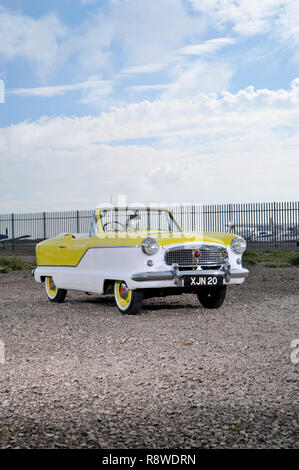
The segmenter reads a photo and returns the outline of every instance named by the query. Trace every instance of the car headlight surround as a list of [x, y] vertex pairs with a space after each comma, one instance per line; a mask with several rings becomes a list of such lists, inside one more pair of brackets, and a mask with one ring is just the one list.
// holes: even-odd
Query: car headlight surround
[[159, 245], [155, 238], [150, 237], [146, 237], [142, 242], [141, 246], [143, 253], [144, 253], [151, 256], [157, 253], [159, 249]]
[[243, 254], [246, 249], [247, 244], [245, 239], [239, 235], [232, 240], [232, 242], [231, 246], [233, 251], [237, 254]]

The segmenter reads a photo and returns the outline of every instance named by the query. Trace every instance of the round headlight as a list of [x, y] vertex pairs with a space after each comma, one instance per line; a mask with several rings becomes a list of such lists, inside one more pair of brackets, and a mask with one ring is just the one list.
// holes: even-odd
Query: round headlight
[[247, 243], [246, 245], [246, 241], [243, 237], [239, 236], [237, 237], [235, 237], [232, 241], [232, 245], [231, 245], [234, 252], [238, 254], [243, 254], [246, 249]]
[[156, 240], [156, 239], [149, 237], [142, 241], [141, 247], [143, 252], [148, 255], [153, 255], [157, 253], [159, 249], [159, 246]]

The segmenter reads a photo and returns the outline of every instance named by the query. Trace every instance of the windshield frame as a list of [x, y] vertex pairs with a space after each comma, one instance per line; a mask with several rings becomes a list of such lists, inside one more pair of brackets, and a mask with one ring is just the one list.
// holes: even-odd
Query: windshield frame
[[[183, 232], [183, 230], [175, 218], [170, 210], [166, 208], [152, 207], [105, 207], [97, 209], [99, 226], [101, 233], [132, 233], [147, 232], [151, 231], [163, 233], [172, 233], [174, 232], [179, 233]], [[126, 224], [125, 229], [121, 230], [109, 230], [105, 229], [105, 223], [102, 221], [106, 211], [108, 212], [112, 212], [116, 214], [116, 221], [117, 219], [117, 211], [123, 211], [131, 213], [133, 211], [138, 216], [140, 212], [147, 212], [148, 223], [147, 228], [137, 229], [128, 229], [128, 223], [135, 218], [130, 213], [126, 218]], [[150, 212], [161, 212], [166, 213], [167, 220], [168, 224], [168, 229], [151, 228]], [[125, 226], [120, 221], [119, 224]]]

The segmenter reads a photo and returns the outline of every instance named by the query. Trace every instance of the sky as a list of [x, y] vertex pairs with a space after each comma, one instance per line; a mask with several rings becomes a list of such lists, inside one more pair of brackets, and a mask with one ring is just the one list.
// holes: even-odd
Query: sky
[[0, 178], [1, 186], [0, 213], [92, 209], [101, 201], [117, 200], [118, 195], [125, 195], [128, 203], [190, 203], [219, 204], [249, 202], [298, 201], [299, 159], [299, 0], [0, 0]]

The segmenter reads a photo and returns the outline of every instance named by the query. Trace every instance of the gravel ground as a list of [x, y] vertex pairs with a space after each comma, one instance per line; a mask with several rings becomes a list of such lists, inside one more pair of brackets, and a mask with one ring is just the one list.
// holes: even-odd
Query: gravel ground
[[51, 304], [46, 298], [43, 286], [36, 283], [27, 271], [13, 272], [0, 275], [0, 338], [5, 342], [6, 363], [0, 367], [0, 447], [41, 448], [252, 448], [298, 448], [298, 423], [299, 419], [298, 380], [299, 367], [290, 362], [290, 342], [299, 336], [298, 291], [299, 268], [268, 268], [260, 266], [250, 268], [250, 276], [243, 286], [230, 288], [224, 306], [216, 311], [201, 308], [194, 294], [146, 300], [139, 316], [123, 316], [116, 310], [112, 297], [87, 296], [83, 293], [69, 292], [64, 304]]

